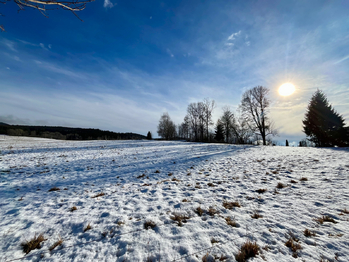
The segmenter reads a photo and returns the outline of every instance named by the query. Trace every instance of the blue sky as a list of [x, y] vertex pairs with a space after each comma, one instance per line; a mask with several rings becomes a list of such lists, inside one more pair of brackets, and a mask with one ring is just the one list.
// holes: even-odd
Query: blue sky
[[[0, 120], [11, 124], [56, 125], [97, 128], [119, 132], [132, 132], [144, 134], [150, 131], [155, 135], [159, 118], [163, 112], [168, 112], [177, 125], [183, 121], [188, 104], [208, 98], [214, 99], [217, 105], [214, 114], [215, 122], [221, 114], [223, 106], [229, 106], [235, 111], [244, 91], [260, 84], [270, 88], [271, 105], [270, 114], [281, 135], [275, 139], [296, 141], [306, 136], [302, 132], [302, 120], [310, 97], [317, 88], [323, 90], [336, 110], [349, 120], [349, 1], [225, 1], [97, 1], [89, 4], [79, 15], [83, 22], [67, 11], [48, 11], [48, 19], [36, 10], [27, 9], [18, 13], [16, 4], [12, 2], [0, 6], [2, 15], [0, 22], [7, 31], [0, 34]], [[285, 82], [292, 82], [296, 87], [296, 93], [288, 97], [280, 97], [277, 92], [278, 87]]]

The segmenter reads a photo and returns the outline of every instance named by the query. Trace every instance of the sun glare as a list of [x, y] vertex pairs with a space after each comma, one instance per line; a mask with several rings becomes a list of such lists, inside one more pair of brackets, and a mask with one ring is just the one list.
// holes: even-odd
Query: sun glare
[[289, 83], [286, 83], [281, 85], [278, 91], [280, 95], [284, 96], [288, 96], [294, 93], [295, 89], [295, 86], [293, 84]]

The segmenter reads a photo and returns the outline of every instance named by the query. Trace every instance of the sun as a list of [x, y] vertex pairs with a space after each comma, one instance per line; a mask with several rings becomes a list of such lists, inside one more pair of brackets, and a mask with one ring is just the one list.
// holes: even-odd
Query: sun
[[281, 85], [278, 91], [280, 95], [284, 96], [288, 96], [294, 93], [295, 89], [295, 86], [293, 84], [289, 83], [285, 83]]

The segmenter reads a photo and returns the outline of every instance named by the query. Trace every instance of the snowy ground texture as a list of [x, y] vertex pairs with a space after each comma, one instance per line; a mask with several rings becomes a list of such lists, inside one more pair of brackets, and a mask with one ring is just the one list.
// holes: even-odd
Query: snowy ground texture
[[[259, 255], [250, 261], [349, 261], [349, 149], [338, 149], [247, 146], [177, 142], [133, 141], [86, 141], [72, 142], [41, 139], [0, 136], [0, 262], [22, 258], [18, 261], [201, 261], [206, 254], [207, 260], [233, 261], [242, 244], [249, 239], [257, 242], [261, 249]], [[40, 250], [36, 249], [25, 255], [20, 244], [42, 233], [45, 239]], [[291, 236], [302, 248], [294, 252], [284, 244]], [[181, 224], [171, 219], [177, 214], [188, 217]], [[241, 206], [228, 209], [222, 205], [227, 202], [238, 202]], [[332, 217], [336, 223], [315, 221], [324, 216]], [[50, 252], [49, 248], [61, 237], [64, 242]], [[157, 226], [144, 230], [144, 223], [152, 221]], [[227, 217], [236, 222], [236, 227], [226, 224]], [[315, 236], [305, 237], [304, 229], [309, 229]], [[195, 212], [199, 206], [204, 212], [201, 217]], [[262, 215], [258, 219], [252, 218], [253, 214]], [[278, 183], [284, 184], [285, 188], [277, 188]], [[48, 191], [56, 186], [60, 190]], [[83, 232], [89, 224], [91, 229]], [[258, 189], [267, 189], [259, 194]]]

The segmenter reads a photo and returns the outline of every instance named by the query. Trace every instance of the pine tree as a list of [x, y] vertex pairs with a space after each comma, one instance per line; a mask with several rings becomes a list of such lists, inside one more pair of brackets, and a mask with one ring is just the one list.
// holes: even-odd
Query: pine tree
[[303, 121], [303, 130], [307, 136], [309, 140], [319, 147], [336, 146], [344, 146], [347, 140], [347, 136], [344, 127], [344, 121], [343, 117], [336, 112], [329, 103], [325, 94], [321, 90], [317, 90], [312, 97], [309, 103], [305, 117]]
[[216, 126], [215, 135], [214, 139], [219, 142], [224, 141], [225, 134], [224, 133], [224, 127], [222, 122], [220, 121], [218, 121]]
[[152, 135], [150, 131], [148, 131], [147, 135], [147, 139], [150, 140], [152, 140]]

